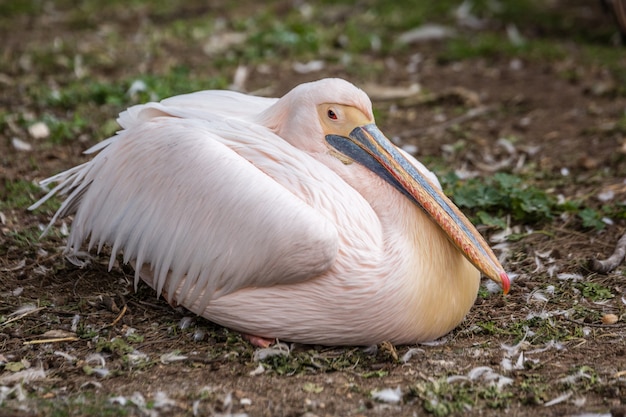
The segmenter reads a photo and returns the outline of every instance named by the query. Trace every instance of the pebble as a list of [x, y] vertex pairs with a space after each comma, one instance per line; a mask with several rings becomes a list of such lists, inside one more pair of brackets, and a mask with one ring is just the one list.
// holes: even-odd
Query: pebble
[[50, 134], [50, 130], [48, 126], [43, 122], [36, 122], [28, 128], [28, 131], [31, 136], [35, 139], [42, 139], [47, 138]]
[[12, 138], [12, 145], [16, 150], [21, 151], [27, 152], [32, 150], [32, 145], [28, 143], [17, 138]]
[[614, 314], [604, 314], [601, 319], [603, 324], [607, 325], [614, 324], [618, 321], [618, 316]]

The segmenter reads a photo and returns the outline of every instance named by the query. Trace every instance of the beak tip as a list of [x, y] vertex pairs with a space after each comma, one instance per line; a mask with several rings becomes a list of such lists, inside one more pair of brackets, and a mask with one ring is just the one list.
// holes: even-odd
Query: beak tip
[[510, 279], [506, 273], [507, 272], [501, 271], [499, 275], [503, 292], [505, 295], [509, 293], [510, 287]]

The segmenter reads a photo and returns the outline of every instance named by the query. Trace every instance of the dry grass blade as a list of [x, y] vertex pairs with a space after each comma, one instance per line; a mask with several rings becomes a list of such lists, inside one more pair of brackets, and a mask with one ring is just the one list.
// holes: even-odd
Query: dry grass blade
[[125, 303], [122, 308], [120, 312], [113, 322], [103, 327], [103, 329], [110, 327], [114, 327], [122, 318], [127, 311], [127, 306]]
[[38, 307], [40, 308], [35, 308], [31, 310], [29, 310], [19, 315], [8, 320], [1, 324], [1, 326], [5, 326], [13, 322], [23, 319], [23, 318], [42, 310], [46, 308], [44, 307]]
[[61, 338], [53, 338], [43, 339], [28, 341], [23, 342], [23, 345], [33, 345], [37, 344], [54, 343], [66, 342], [79, 340], [79, 338], [77, 337], [63, 337]]

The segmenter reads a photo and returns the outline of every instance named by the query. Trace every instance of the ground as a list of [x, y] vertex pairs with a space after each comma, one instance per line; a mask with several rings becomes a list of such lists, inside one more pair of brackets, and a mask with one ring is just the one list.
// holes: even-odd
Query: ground
[[[606, 275], [590, 271], [589, 258], [608, 258], [626, 227], [626, 54], [611, 15], [597, 1], [421, 2], [269, 2], [261, 6], [253, 2], [103, 2], [29, 1], [0, 3], [0, 35], [3, 40], [0, 75], [0, 414], [12, 416], [152, 415], [293, 416], [458, 415], [587, 415], [620, 416], [626, 415], [626, 301], [623, 265]], [[235, 333], [166, 303], [145, 285], [133, 290], [131, 266], [116, 264], [109, 273], [107, 250], [82, 269], [65, 260], [61, 250], [70, 223], [59, 221], [45, 238], [38, 236], [60, 203], [57, 199], [32, 212], [26, 208], [44, 194], [35, 182], [89, 159], [82, 151], [116, 132], [115, 115], [130, 105], [199, 89], [232, 88], [267, 96], [280, 96], [298, 83], [328, 76], [343, 77], [369, 91], [380, 128], [439, 175], [446, 191], [478, 225], [515, 279], [508, 295], [484, 285], [470, 314], [452, 333], [431, 344], [407, 346], [329, 347], [282, 344], [268, 350], [256, 349]], [[425, 24], [438, 24], [445, 38], [402, 42], [401, 35]]]

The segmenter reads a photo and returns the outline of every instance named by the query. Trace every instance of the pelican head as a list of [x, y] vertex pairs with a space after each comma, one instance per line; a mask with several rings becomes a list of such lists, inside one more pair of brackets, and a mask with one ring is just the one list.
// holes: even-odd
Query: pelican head
[[[509, 291], [511, 281], [491, 249], [476, 229], [447, 196], [404, 155], [381, 131], [375, 123], [370, 100], [364, 92], [346, 81], [338, 79], [327, 79], [299, 86], [295, 88], [309, 88], [312, 93], [306, 94], [299, 91], [295, 97], [304, 98], [315, 104], [320, 127], [327, 146], [333, 154], [345, 163], [357, 162], [370, 170], [394, 187], [407, 198], [423, 209], [441, 228], [452, 242], [478, 270], [502, 287], [505, 294]], [[285, 126], [289, 126], [289, 121], [282, 121]], [[302, 123], [297, 120], [301, 130]]]

